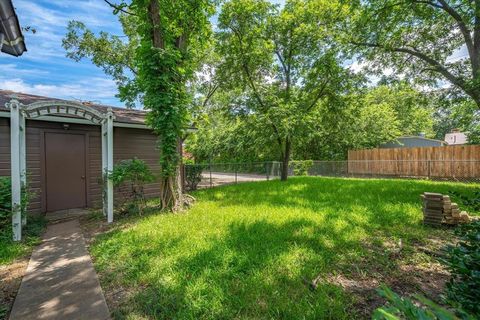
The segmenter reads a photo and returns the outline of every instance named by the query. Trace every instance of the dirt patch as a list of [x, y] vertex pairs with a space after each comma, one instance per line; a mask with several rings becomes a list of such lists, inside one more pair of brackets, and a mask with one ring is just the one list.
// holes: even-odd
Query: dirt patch
[[[326, 282], [339, 286], [354, 297], [353, 303], [359, 317], [370, 320], [373, 310], [385, 304], [385, 300], [378, 295], [377, 290], [381, 284], [385, 284], [402, 296], [411, 296], [415, 294], [420, 294], [440, 304], [442, 303], [441, 298], [446, 283], [449, 279], [450, 275], [444, 266], [438, 262], [438, 257], [444, 254], [443, 248], [453, 240], [448, 235], [444, 240], [438, 237], [433, 237], [421, 244], [415, 244], [405, 247], [398, 243], [385, 242], [380, 246], [368, 246], [371, 255], [346, 273], [333, 274], [327, 277]], [[389, 262], [385, 264], [378, 264], [381, 260]]]
[[12, 306], [24, 275], [28, 265], [29, 257], [27, 256], [8, 265], [0, 266], [0, 318], [7, 319]]

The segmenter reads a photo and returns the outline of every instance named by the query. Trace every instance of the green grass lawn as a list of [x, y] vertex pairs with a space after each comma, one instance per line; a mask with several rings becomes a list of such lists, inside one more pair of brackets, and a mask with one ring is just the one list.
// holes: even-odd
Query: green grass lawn
[[45, 227], [46, 223], [45, 219], [41, 216], [35, 216], [29, 217], [27, 225], [22, 229], [22, 241], [18, 242], [15, 242], [11, 239], [13, 238], [10, 221], [0, 229], [0, 266], [8, 264], [19, 258], [23, 257], [31, 252], [34, 246], [40, 242], [40, 237]]
[[[287, 182], [273, 181], [241, 184], [195, 192], [196, 204], [185, 213], [152, 215], [118, 222], [111, 231], [97, 237], [90, 249], [115, 318], [123, 319], [308, 319], [348, 319], [365, 316], [357, 308], [365, 293], [341, 284], [334, 279], [355, 280], [354, 284], [377, 285], [377, 281], [385, 281], [394, 287], [412, 272], [405, 266], [427, 266], [432, 258], [415, 250], [415, 246], [424, 245], [430, 237], [450, 238], [451, 231], [433, 229], [422, 225], [420, 194], [425, 191], [448, 193], [451, 189], [464, 194], [472, 193], [478, 185], [398, 180], [373, 180], [304, 177], [291, 179]], [[403, 246], [401, 253], [396, 256], [392, 248], [401, 239]], [[312, 291], [307, 284], [316, 278], [319, 286]]]

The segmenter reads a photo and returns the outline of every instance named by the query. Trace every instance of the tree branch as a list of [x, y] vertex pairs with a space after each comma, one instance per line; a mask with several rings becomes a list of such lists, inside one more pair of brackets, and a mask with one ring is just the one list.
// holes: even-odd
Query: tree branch
[[474, 78], [479, 77], [480, 77], [480, 0], [475, 0], [475, 10], [474, 27], [473, 36], [474, 42], [473, 44], [474, 56], [476, 59], [475, 63], [477, 64], [477, 69], [473, 68], [473, 74]]
[[204, 109], [209, 101], [216, 91], [218, 89], [219, 85], [218, 83], [215, 83], [211, 89], [210, 89], [205, 98], [202, 104], [202, 109]]
[[449, 70], [434, 59], [423, 53], [410, 48], [402, 47], [398, 47], [388, 48], [380, 44], [372, 43], [352, 42], [354, 45], [371, 47], [393, 52], [405, 53], [416, 57], [422, 60], [432, 66], [435, 70], [441, 74], [448, 80], [452, 83], [458, 86], [464, 90], [469, 91], [465, 84], [465, 82], [460, 78], [452, 74]]
[[413, 2], [417, 3], [430, 5], [430, 6], [441, 9], [451, 16], [456, 22], [464, 38], [471, 61], [473, 62], [474, 56], [475, 54], [474, 49], [474, 45], [471, 33], [466, 23], [460, 14], [444, 0], [438, 0], [440, 5], [434, 2], [427, 0], [414, 0]]
[[322, 85], [320, 90], [319, 90], [317, 94], [311, 103], [306, 109], [306, 112], [309, 112], [316, 104], [324, 94], [324, 92], [326, 88], [328, 83], [328, 79], [325, 81], [324, 81]]
[[137, 15], [129, 11], [124, 9], [123, 7], [112, 3], [108, 0], [104, 0], [108, 5], [116, 10], [123, 12], [123, 13], [135, 16]]
[[262, 100], [254, 82], [251, 75], [250, 71], [246, 62], [243, 50], [241, 46], [243, 44], [243, 40], [241, 35], [235, 28], [231, 27], [230, 28], [234, 33], [238, 39], [240, 46], [240, 53], [242, 60], [242, 67], [247, 77], [247, 79], [251, 88], [254, 93], [255, 97], [262, 108], [265, 109], [265, 105]]

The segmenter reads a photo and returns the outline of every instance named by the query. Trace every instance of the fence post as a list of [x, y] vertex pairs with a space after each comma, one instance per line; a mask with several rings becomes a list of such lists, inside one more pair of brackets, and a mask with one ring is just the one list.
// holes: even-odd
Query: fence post
[[237, 184], [237, 163], [234, 163], [233, 165], [233, 169], [235, 172], [235, 184]]
[[428, 179], [431, 179], [431, 160], [428, 160]]
[[212, 176], [212, 172], [211, 163], [209, 163], [209, 173], [210, 183], [210, 187], [213, 187]]
[[265, 166], [266, 174], [267, 181], [269, 181], [269, 162], [265, 162]]

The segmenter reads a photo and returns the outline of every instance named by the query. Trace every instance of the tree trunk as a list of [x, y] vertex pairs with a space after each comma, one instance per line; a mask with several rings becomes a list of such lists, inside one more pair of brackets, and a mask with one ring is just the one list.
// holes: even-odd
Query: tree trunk
[[289, 161], [291, 149], [291, 143], [290, 139], [287, 138], [285, 142], [285, 149], [283, 155], [281, 171], [281, 181], [286, 181], [288, 177], [289, 165]]
[[479, 109], [480, 109], [480, 88], [479, 90], [475, 90], [473, 91], [469, 94], [472, 98], [476, 104]]
[[[175, 174], [162, 177], [160, 183], [160, 191], [161, 193], [160, 198], [162, 210], [181, 211], [184, 206], [184, 200], [182, 192], [182, 184], [183, 184], [181, 171], [182, 169], [182, 153], [181, 138], [179, 137], [177, 141], [177, 151], [179, 155], [179, 160], [177, 164]], [[163, 36], [161, 30], [161, 21], [159, 4], [157, 0], [151, 0], [148, 5], [148, 16], [152, 26], [152, 30], [151, 39], [154, 47], [158, 49], [164, 49], [165, 45]]]

